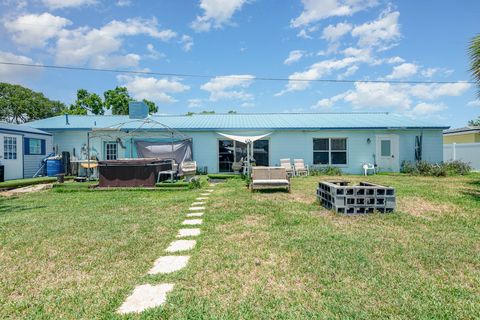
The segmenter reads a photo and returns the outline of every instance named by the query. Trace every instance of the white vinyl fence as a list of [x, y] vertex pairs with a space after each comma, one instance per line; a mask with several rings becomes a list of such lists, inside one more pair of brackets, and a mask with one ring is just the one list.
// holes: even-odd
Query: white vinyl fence
[[444, 161], [460, 160], [465, 162], [469, 162], [472, 167], [476, 170], [480, 170], [480, 143], [462, 143], [458, 144], [454, 143], [452, 144], [443, 144], [443, 157]]

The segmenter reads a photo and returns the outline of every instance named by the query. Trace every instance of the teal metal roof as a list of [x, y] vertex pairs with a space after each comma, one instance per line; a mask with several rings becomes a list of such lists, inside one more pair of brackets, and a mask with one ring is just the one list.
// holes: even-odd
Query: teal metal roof
[[87, 130], [114, 127], [130, 130], [137, 129], [141, 126], [141, 130], [162, 130], [166, 127], [181, 131], [234, 130], [307, 130], [332, 129], [379, 129], [402, 128], [425, 128], [448, 129], [448, 126], [436, 124], [428, 121], [411, 118], [391, 113], [256, 113], [250, 114], [210, 114], [204, 115], [198, 114], [189, 116], [185, 115], [154, 115], [149, 117], [153, 122], [142, 126], [142, 120], [131, 119], [127, 116], [116, 116], [112, 115], [104, 116], [68, 116], [68, 121], [64, 115], [31, 122], [27, 125], [47, 131], [62, 130]]
[[51, 135], [51, 134], [38, 129], [33, 127], [28, 126], [21, 124], [15, 124], [3, 122], [0, 122], [0, 131], [4, 131], [18, 133], [28, 133], [44, 135]]

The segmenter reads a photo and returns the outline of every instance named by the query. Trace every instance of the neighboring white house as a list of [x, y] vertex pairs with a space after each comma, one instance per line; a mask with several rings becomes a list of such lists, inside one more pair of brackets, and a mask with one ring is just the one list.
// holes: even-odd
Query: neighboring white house
[[41, 130], [29, 127], [25, 125], [19, 125], [0, 122], [0, 165], [4, 165], [4, 179], [8, 180], [32, 177], [41, 166], [43, 160], [52, 150], [52, 135]]

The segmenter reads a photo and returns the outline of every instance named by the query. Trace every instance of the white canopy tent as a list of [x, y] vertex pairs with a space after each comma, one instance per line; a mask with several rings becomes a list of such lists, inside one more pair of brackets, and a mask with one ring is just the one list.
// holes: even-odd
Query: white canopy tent
[[253, 150], [254, 142], [256, 141], [266, 137], [270, 135], [271, 133], [260, 135], [250, 136], [252, 135], [234, 135], [217, 132], [218, 134], [231, 140], [232, 140], [243, 143], [247, 146], [247, 154], [245, 164], [245, 174], [247, 174], [248, 175], [251, 171], [251, 161], [253, 157], [254, 149]]

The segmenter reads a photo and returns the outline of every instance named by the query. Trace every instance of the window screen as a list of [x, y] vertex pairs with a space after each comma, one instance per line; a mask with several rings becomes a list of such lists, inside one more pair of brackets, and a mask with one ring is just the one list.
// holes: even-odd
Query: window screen
[[313, 140], [313, 163], [323, 165], [347, 165], [347, 138], [317, 138]]

